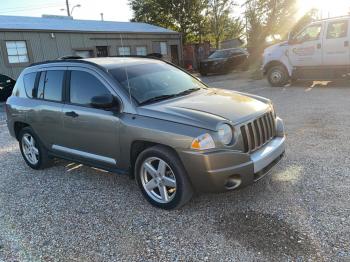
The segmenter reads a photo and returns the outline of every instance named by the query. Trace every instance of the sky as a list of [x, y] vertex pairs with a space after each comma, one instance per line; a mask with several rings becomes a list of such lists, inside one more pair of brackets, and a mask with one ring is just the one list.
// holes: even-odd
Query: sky
[[[69, 0], [71, 8], [75, 5], [79, 4], [82, 6], [74, 8], [73, 17], [76, 19], [101, 20], [100, 12], [104, 14], [104, 20], [115, 21], [129, 21], [132, 17], [132, 12], [128, 4], [128, 0]], [[67, 15], [66, 11], [61, 11], [62, 8], [66, 8], [65, 0], [0, 0], [1, 5], [0, 14], [1, 15], [36, 16], [41, 16], [42, 14], [61, 15]]]
[[[132, 12], [128, 4], [128, 0], [69, 0], [71, 8], [79, 3], [81, 7], [74, 8], [73, 17], [77, 19], [101, 20], [100, 12], [104, 14], [104, 20], [115, 21], [129, 21], [132, 17]], [[60, 15], [66, 15], [66, 11], [59, 10], [65, 8], [65, 0], [0, 0], [1, 6], [0, 15], [38, 16], [43, 14]], [[299, 17], [313, 7], [317, 7], [321, 9], [320, 13], [323, 17], [345, 15], [350, 12], [350, 0], [298, 0], [299, 4]], [[240, 5], [247, 0], [236, 0], [235, 14], [241, 14]]]

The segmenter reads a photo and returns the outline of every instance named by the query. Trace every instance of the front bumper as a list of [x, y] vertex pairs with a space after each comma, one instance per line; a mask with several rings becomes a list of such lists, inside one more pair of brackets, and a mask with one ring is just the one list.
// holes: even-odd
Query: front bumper
[[276, 137], [260, 149], [255, 152], [250, 154], [229, 150], [221, 150], [210, 152], [200, 152], [186, 151], [180, 153], [180, 157], [186, 169], [192, 184], [198, 192], [222, 192], [231, 190], [251, 184], [259, 180], [267, 174], [282, 158], [285, 152], [285, 136], [281, 137]]

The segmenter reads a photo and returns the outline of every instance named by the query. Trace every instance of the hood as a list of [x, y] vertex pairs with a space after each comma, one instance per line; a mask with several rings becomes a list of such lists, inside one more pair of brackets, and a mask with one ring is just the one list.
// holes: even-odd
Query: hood
[[282, 42], [272, 45], [268, 47], [263, 51], [266, 53], [271, 53], [275, 51], [275, 50], [282, 49], [284, 50], [288, 48], [288, 41], [283, 41], [285, 42]]
[[269, 107], [267, 103], [252, 97], [248, 96], [232, 91], [213, 88], [208, 89], [204, 89], [187, 96], [177, 98], [139, 107], [137, 112], [142, 115], [190, 125], [211, 130], [216, 130], [217, 126], [220, 122], [228, 121], [235, 125], [256, 117], [268, 111]]

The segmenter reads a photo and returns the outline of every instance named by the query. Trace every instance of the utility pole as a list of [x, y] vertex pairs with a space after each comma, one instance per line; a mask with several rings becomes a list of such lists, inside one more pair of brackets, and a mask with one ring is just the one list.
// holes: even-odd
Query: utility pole
[[70, 17], [71, 16], [69, 4], [69, 0], [66, 0], [66, 5], [67, 15]]

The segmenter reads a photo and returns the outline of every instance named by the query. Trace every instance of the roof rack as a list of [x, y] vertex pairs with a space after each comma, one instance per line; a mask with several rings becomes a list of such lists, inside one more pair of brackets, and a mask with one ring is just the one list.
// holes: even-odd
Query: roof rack
[[83, 59], [83, 57], [76, 55], [69, 55], [68, 56], [64, 56], [57, 58], [57, 60], [61, 60], [76, 59]]
[[[29, 67], [34, 66], [52, 63], [69, 62], [83, 63], [93, 65], [100, 66], [98, 67], [104, 68], [95, 63], [84, 59], [83, 57], [73, 55], [71, 56], [66, 56], [60, 57], [54, 60], [49, 60], [33, 63], [29, 65]], [[152, 53], [151, 55], [143, 56], [138, 55], [122, 56], [116, 56], [100, 57], [101, 59], [115, 58], [145, 58], [149, 59], [160, 60], [165, 61], [155, 56], [154, 57]], [[94, 58], [96, 57], [91, 57]]]

